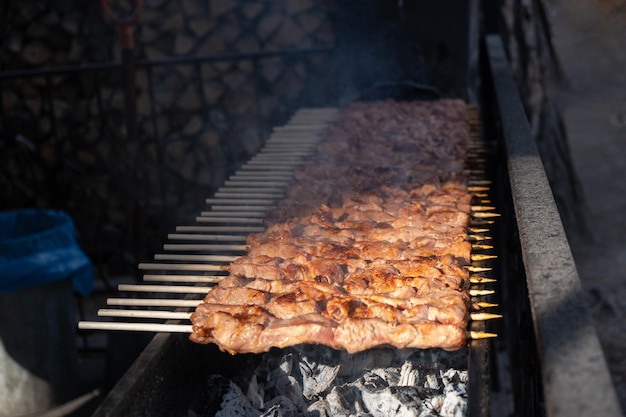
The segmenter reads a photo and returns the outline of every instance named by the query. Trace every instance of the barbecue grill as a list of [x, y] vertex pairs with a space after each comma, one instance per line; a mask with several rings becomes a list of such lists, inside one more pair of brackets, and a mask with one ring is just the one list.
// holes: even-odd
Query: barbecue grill
[[[503, 319], [499, 322], [474, 322], [472, 330], [498, 332], [496, 339], [471, 340], [467, 349], [467, 416], [485, 416], [499, 414], [564, 416], [581, 415], [620, 416], [618, 402], [584, 298], [562, 224], [511, 73], [501, 39], [494, 34], [484, 38], [480, 60], [472, 55], [479, 50], [477, 42], [469, 42], [461, 55], [463, 81], [442, 78], [440, 85], [449, 84], [443, 89], [475, 102], [480, 111], [481, 134], [485, 146], [482, 156], [488, 179], [494, 184], [489, 191], [500, 216], [491, 229], [497, 260], [488, 262], [493, 269], [495, 295], [479, 300], [499, 303]], [[207, 290], [206, 286], [220, 279], [221, 264], [229, 262], [242, 251], [245, 234], [262, 230], [262, 213], [278, 199], [289, 180], [286, 173], [303, 163], [329, 123], [337, 116], [338, 109], [301, 109], [285, 127], [275, 128], [264, 149], [249, 161], [207, 202], [213, 210], [200, 213], [195, 226], [180, 226], [169, 238], [165, 254], [155, 256], [155, 262], [138, 265], [149, 283], [119, 287], [122, 292], [173, 294], [168, 302], [152, 300], [148, 297], [112, 299], [108, 302], [124, 309], [124, 305], [166, 306], [169, 310], [161, 315], [166, 324], [129, 323], [127, 330], [160, 331], [95, 412], [94, 417], [125, 415], [130, 416], [187, 415], [200, 409], [207, 412], [220, 400], [207, 381], [208, 375], [237, 379], [262, 363], [263, 355], [227, 355], [214, 346], [196, 345], [186, 340], [190, 327], [183, 319], [189, 315], [181, 309], [195, 305]], [[126, 325], [118, 322], [111, 324], [82, 322], [82, 329], [124, 329]], [[103, 314], [141, 317], [143, 310], [109, 309]], [[469, 2], [465, 30], [473, 36], [474, 2]], [[480, 87], [469, 76], [480, 68]], [[174, 288], [161, 284], [177, 280], [187, 283]], [[194, 250], [210, 250], [219, 254], [198, 256]], [[269, 152], [280, 159], [266, 159]]]

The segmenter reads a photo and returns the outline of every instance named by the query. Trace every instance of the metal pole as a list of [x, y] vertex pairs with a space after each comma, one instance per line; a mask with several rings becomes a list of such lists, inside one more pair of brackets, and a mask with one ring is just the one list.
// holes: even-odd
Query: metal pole
[[134, 29], [135, 25], [139, 18], [143, 8], [143, 0], [135, 0], [135, 7], [133, 13], [127, 17], [122, 17], [111, 9], [110, 5], [108, 0], [101, 0], [102, 7], [106, 15], [119, 26], [120, 36], [120, 47], [122, 55], [123, 69], [123, 81], [125, 97], [126, 129], [126, 133], [129, 141], [135, 142], [138, 134], [137, 121], [136, 97], [135, 80], [135, 52]]

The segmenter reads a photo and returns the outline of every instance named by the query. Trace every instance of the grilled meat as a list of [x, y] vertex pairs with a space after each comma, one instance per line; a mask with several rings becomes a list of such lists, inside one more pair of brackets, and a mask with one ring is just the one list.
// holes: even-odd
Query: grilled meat
[[227, 352], [263, 352], [272, 348], [304, 343], [317, 343], [354, 352], [381, 345], [398, 347], [459, 349], [465, 342], [469, 301], [469, 275], [464, 266], [470, 263], [470, 246], [467, 236], [471, 197], [465, 183], [464, 164], [470, 132], [465, 121], [465, 104], [457, 100], [441, 100], [432, 102], [386, 102], [354, 103], [346, 108], [341, 119], [329, 129], [328, 138], [320, 144], [315, 161], [297, 171], [284, 199], [267, 215], [265, 232], [248, 236], [249, 253], [228, 265], [229, 276], [210, 291], [192, 316], [194, 333], [189, 337], [197, 343], [214, 343]]

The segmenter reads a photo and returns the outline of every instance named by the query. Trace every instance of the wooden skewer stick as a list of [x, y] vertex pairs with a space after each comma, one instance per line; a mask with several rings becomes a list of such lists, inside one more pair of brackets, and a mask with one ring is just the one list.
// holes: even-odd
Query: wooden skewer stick
[[199, 223], [232, 224], [263, 224], [264, 220], [261, 218], [244, 218], [236, 217], [204, 216], [199, 216], [194, 219]]
[[107, 305], [124, 306], [156, 307], [189, 307], [194, 308], [201, 304], [202, 300], [173, 299], [153, 299], [131, 298], [109, 298], [107, 301]]
[[474, 135], [474, 140], [470, 140], [468, 149], [470, 153], [475, 152], [487, 153], [487, 146], [486, 142], [482, 140], [478, 137]]
[[220, 187], [217, 192], [234, 193], [242, 194], [249, 193], [271, 193], [284, 195], [285, 187]]
[[491, 308], [498, 307], [499, 305], [495, 303], [483, 302], [477, 302], [472, 304], [472, 307], [477, 310], [487, 308]]
[[299, 163], [303, 161], [304, 157], [309, 156], [309, 154], [305, 152], [301, 152], [296, 154], [288, 154], [284, 152], [275, 152], [267, 149], [263, 149], [254, 157], [249, 160], [254, 161], [263, 161], [270, 160], [268, 161], [286, 162], [290, 162]]
[[316, 133], [321, 134], [319, 127], [319, 125], [301, 124], [297, 124], [295, 125], [290, 123], [282, 126], [277, 126], [273, 128], [273, 131], [278, 132], [289, 131], [287, 132], [294, 131], [302, 131], [307, 134]]
[[216, 232], [239, 233], [258, 233], [264, 231], [265, 229], [264, 227], [252, 226], [177, 226], [175, 231], [182, 232]]
[[[295, 169], [305, 163], [305, 161], [277, 161], [251, 160], [247, 162], [246, 166], [255, 166], [259, 167], [263, 166], [268, 167], [274, 167], [278, 166], [292, 168], [290, 169]], [[227, 180], [226, 183], [227, 183], [232, 180]], [[288, 181], [289, 179], [285, 180]]]
[[311, 152], [301, 152], [298, 154], [294, 154], [282, 152], [277, 152], [270, 149], [265, 148], [252, 158], [248, 161], [262, 162], [260, 161], [269, 161], [288, 164], [292, 163], [297, 164], [304, 162], [309, 155], [310, 157]]
[[[297, 157], [283, 156], [277, 153], [271, 154], [265, 153], [267, 154], [260, 154], [247, 162], [248, 165], [261, 166], [271, 166], [276, 165], [288, 167], [295, 169], [308, 162], [309, 157]], [[283, 175], [282, 178], [278, 178], [277, 181], [281, 181], [286, 179], [290, 179], [292, 177], [289, 175]], [[267, 178], [261, 178], [265, 180]]]
[[498, 213], [482, 212], [473, 212], [472, 215], [475, 218], [479, 218], [481, 219], [498, 217], [502, 216]]
[[263, 218], [250, 218], [228, 217], [221, 217], [217, 216], [213, 217], [205, 216], [199, 216], [194, 219], [199, 223], [203, 223], [226, 224], [263, 224]]
[[198, 251], [249, 251], [251, 245], [231, 245], [209, 244], [164, 244], [163, 246], [164, 250]]
[[284, 193], [248, 193], [226, 192], [216, 192], [214, 197], [223, 198], [239, 199], [258, 198], [267, 198], [280, 199], [284, 197]]
[[154, 259], [158, 261], [185, 261], [208, 262], [231, 262], [239, 258], [239, 256], [219, 255], [207, 255], [185, 254], [155, 254]]
[[278, 152], [298, 152], [302, 153], [306, 155], [312, 155], [315, 151], [318, 145], [318, 141], [313, 141], [309, 143], [305, 142], [299, 143], [290, 143], [284, 139], [289, 137], [281, 134], [282, 135], [275, 135], [270, 139], [267, 142], [264, 148], [265, 151]]
[[194, 271], [217, 272], [221, 272], [225, 271], [224, 266], [222, 265], [200, 264], [178, 264], [156, 263], [141, 263], [138, 265], [138, 269], [143, 270], [152, 270], [175, 271]]
[[470, 277], [469, 279], [470, 283], [477, 284], [481, 284], [497, 282], [497, 280], [491, 278], [479, 277]]
[[138, 331], [172, 333], [192, 333], [192, 325], [161, 324], [157, 323], [132, 323], [110, 322], [96, 322], [82, 321], [77, 324], [80, 330], [107, 330], [130, 331]]
[[263, 187], [270, 188], [268, 187], [282, 188], [286, 187], [292, 181], [289, 179], [282, 181], [262, 181], [262, 179], [257, 180], [227, 180], [224, 182], [226, 186], [254, 187]]
[[483, 157], [484, 155], [487, 151], [481, 146], [471, 146], [469, 150], [472, 151], [465, 154], [468, 159], [476, 161]]
[[291, 167], [275, 165], [269, 165], [246, 165], [241, 168], [241, 171], [247, 171], [262, 172], [266, 171], [277, 172], [283, 172], [287, 175], [291, 175], [296, 167]]
[[481, 186], [468, 186], [467, 189], [467, 191], [471, 193], [474, 192], [485, 192], [490, 190], [490, 188], [489, 187]]
[[256, 180], [273, 181], [281, 181], [286, 179], [287, 174], [277, 175], [271, 171], [267, 171], [257, 172], [250, 171], [236, 174], [228, 178], [231, 181], [252, 181]]
[[[317, 146], [317, 145], [324, 136], [319, 133], [293, 132], [274, 132], [266, 142], [264, 148], [265, 149], [278, 146], [286, 147], [290, 149], [313, 148]], [[293, 140], [297, 138], [299, 140]]]
[[491, 237], [489, 236], [473, 234], [468, 236], [469, 239], [474, 241], [478, 241], [491, 240]]
[[[284, 147], [266, 147], [258, 156], [257, 160], [266, 160], [264, 159], [280, 161], [307, 161], [314, 153], [314, 147], [295, 149], [286, 146]], [[267, 176], [273, 176], [276, 175], [268, 171]], [[233, 175], [238, 177], [242, 172], [238, 172]]]
[[282, 126], [277, 126], [273, 128], [271, 138], [278, 136], [289, 138], [293, 143], [298, 143], [298, 140], [318, 140], [322, 136], [323, 130], [322, 126], [316, 125], [304, 124], [301, 122], [295, 125], [290, 123]]
[[480, 290], [470, 289], [469, 292], [470, 296], [474, 297], [477, 296], [485, 296], [495, 294], [495, 290]]
[[173, 240], [185, 240], [204, 241], [208, 241], [241, 242], [245, 242], [248, 236], [238, 235], [221, 235], [199, 234], [189, 234], [173, 233], [168, 235], [168, 239]]
[[186, 320], [190, 319], [191, 313], [187, 312], [164, 311], [156, 310], [138, 310], [116, 309], [99, 309], [96, 314], [101, 317], [113, 317], [136, 318], [143, 318], [164, 319], [169, 320], [173, 319]]
[[468, 266], [464, 267], [470, 272], [476, 273], [481, 272], [485, 272], [493, 270], [491, 269], [493, 268], [486, 267]]
[[488, 205], [492, 204], [491, 200], [487, 199], [479, 198], [481, 199], [476, 198], [474, 201], [478, 204], [483, 205]]
[[153, 282], [170, 282], [193, 283], [217, 283], [227, 276], [223, 276], [213, 275], [212, 276], [206, 275], [182, 275], [162, 274], [160, 275], [146, 274], [142, 277], [144, 281]]
[[212, 198], [208, 198], [204, 201], [208, 204], [215, 205], [234, 205], [251, 206], [260, 205], [262, 206], [275, 204], [275, 199], [248, 199], [244, 200], [240, 199], [234, 199]]
[[135, 284], [118, 284], [118, 291], [146, 292], [170, 293], [193, 294], [206, 294], [211, 287], [195, 286], [169, 285], [157, 285]]
[[483, 321], [500, 318], [504, 317], [500, 314], [488, 313], [470, 313], [470, 316], [471, 320], [476, 321]]
[[492, 206], [474, 205], [470, 206], [470, 208], [471, 212], [489, 212], [495, 210], [496, 208]]
[[274, 208], [276, 204], [272, 204], [266, 205], [247, 205], [243, 204], [233, 205], [211, 205], [211, 212], [233, 212], [237, 211], [255, 213], [263, 213]]
[[482, 180], [470, 180], [468, 181], [468, 185], [473, 186], [484, 186], [491, 185], [493, 181], [484, 179]]
[[472, 254], [471, 256], [471, 260], [475, 262], [478, 262], [488, 260], [495, 259], [499, 256], [495, 255], [479, 254]]
[[470, 330], [469, 335], [472, 340], [478, 340], [488, 338], [493, 338], [497, 337], [497, 334], [493, 333], [471, 331]]
[[260, 218], [264, 218], [266, 215], [264, 211], [254, 212], [255, 211], [246, 212], [240, 211], [242, 212], [220, 211], [203, 211], [200, 213], [201, 217], [245, 217]]
[[470, 225], [473, 226], [482, 226], [491, 225], [495, 223], [495, 221], [491, 220], [475, 219], [477, 218], [472, 217], [470, 220]]
[[493, 245], [481, 244], [472, 244], [471, 247], [475, 250], [490, 250], [494, 248], [494, 246]]

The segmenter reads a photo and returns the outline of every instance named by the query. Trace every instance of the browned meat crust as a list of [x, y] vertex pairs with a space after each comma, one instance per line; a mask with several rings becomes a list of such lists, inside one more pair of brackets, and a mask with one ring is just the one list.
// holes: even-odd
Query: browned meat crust
[[464, 169], [469, 133], [465, 118], [465, 105], [456, 99], [426, 103], [403, 103], [390, 101], [375, 103], [357, 103], [347, 107], [341, 119], [331, 128], [327, 139], [320, 145], [316, 161], [297, 172], [284, 200], [268, 215], [266, 232], [248, 236], [249, 253], [230, 264], [228, 277], [211, 290], [192, 316], [193, 332], [190, 339], [199, 343], [214, 343], [229, 353], [260, 352], [301, 343], [316, 343], [353, 352], [381, 345], [399, 347], [457, 349], [464, 346], [469, 306], [467, 265], [470, 260], [470, 246], [467, 236], [471, 197], [466, 188]]

